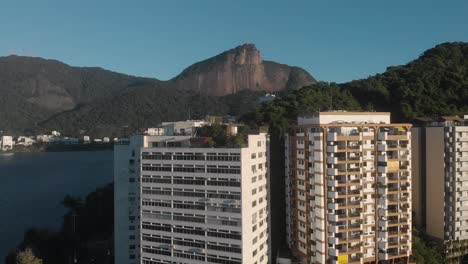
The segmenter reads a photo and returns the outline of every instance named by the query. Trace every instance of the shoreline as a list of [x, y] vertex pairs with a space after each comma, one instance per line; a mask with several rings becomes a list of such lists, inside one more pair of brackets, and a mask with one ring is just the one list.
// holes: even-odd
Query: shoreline
[[23, 146], [17, 146], [10, 150], [4, 151], [0, 151], [0, 154], [27, 153], [55, 152], [62, 152], [85, 151], [104, 151], [113, 150], [113, 143], [103, 143], [95, 144], [92, 143], [88, 144], [67, 144], [69, 145], [61, 144], [55, 144], [36, 146], [25, 147]]

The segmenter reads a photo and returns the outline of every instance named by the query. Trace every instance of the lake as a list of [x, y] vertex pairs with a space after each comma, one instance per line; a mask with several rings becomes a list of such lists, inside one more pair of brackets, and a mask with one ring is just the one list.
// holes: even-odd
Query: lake
[[66, 194], [84, 198], [86, 194], [107, 183], [113, 182], [113, 151], [78, 151], [76, 152], [53, 152], [31, 153], [0, 154], [0, 263], [3, 263], [7, 253], [21, 241], [26, 230], [32, 227], [44, 227], [56, 230], [61, 226], [63, 216], [66, 211], [61, 202]]

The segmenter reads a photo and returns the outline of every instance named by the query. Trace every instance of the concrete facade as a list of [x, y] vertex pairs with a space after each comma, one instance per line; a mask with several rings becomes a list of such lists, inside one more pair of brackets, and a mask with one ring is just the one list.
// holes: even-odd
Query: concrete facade
[[14, 145], [13, 137], [11, 136], [2, 136], [1, 141], [1, 149], [4, 151], [12, 149]]
[[114, 147], [115, 193], [115, 259], [117, 264], [192, 263], [226, 263], [230, 264], [251, 263], [269, 263], [269, 224], [268, 183], [269, 179], [268, 162], [269, 139], [267, 134], [248, 135], [248, 146], [240, 148], [199, 148], [190, 146], [190, 136], [135, 136]]
[[411, 252], [411, 139], [410, 124], [390, 124], [390, 113], [320, 112], [313, 116], [298, 119], [298, 125], [291, 127], [291, 131], [286, 137], [286, 168], [287, 242], [293, 254], [300, 263], [375, 263], [385, 261], [389, 262], [408, 263]]
[[426, 234], [442, 244], [444, 248], [445, 262], [450, 263], [458, 263], [460, 255], [468, 254], [468, 131], [467, 120], [457, 117], [445, 117], [412, 129], [414, 146], [419, 146], [414, 149], [413, 162], [419, 166], [413, 168], [413, 174], [418, 176], [418, 180], [414, 185], [413, 212], [415, 216], [415, 225]]

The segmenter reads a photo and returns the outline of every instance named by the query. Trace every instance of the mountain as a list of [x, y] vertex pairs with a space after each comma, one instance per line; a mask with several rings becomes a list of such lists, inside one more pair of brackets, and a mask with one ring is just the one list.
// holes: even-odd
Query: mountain
[[58, 61], [39, 58], [18, 56], [0, 57], [0, 129], [8, 133], [21, 132], [22, 133], [36, 129], [37, 124], [55, 114], [66, 111], [100, 98], [109, 98], [126, 90], [138, 87], [159, 86], [161, 81], [154, 79], [135, 77], [117, 73], [94, 67], [73, 67]]
[[25, 101], [34, 105], [48, 110], [52, 112], [58, 112], [71, 109], [80, 103], [86, 103], [98, 98], [111, 96], [127, 88], [144, 84], [158, 85], [161, 82], [155, 79], [141, 78], [126, 75], [109, 71], [95, 67], [72, 67], [56, 60], [48, 60], [40, 58], [16, 56], [0, 57], [0, 92], [8, 92], [22, 97]]
[[[0, 129], [8, 133], [36, 133], [50, 129], [73, 131], [83, 130], [100, 131], [128, 125], [134, 129], [138, 125], [158, 124], [156, 122], [194, 117], [200, 118], [209, 113], [226, 114], [230, 113], [237, 114], [253, 109], [256, 99], [265, 92], [281, 91], [300, 88], [316, 81], [303, 69], [273, 62], [262, 61], [260, 53], [253, 44], [246, 44], [190, 66], [172, 80], [162, 81], [156, 79], [131, 76], [110, 71], [95, 67], [73, 67], [58, 61], [31, 57], [14, 56], [0, 57]], [[239, 109], [239, 105], [249, 105], [248, 109]], [[191, 105], [191, 109], [187, 110], [186, 105]], [[143, 121], [136, 121], [142, 118], [148, 118]], [[234, 100], [236, 104], [227, 101]]]
[[468, 43], [462, 42], [453, 42], [440, 44], [426, 51], [417, 59], [405, 65], [390, 67], [383, 73], [364, 79], [354, 81], [340, 85], [358, 100], [364, 108], [369, 108], [379, 111], [391, 111], [395, 119], [399, 121], [409, 121], [416, 117], [423, 116], [432, 116], [468, 113]]
[[137, 90], [130, 90], [114, 97], [110, 100], [102, 99], [84, 105], [71, 111], [66, 111], [56, 115], [40, 123], [41, 129], [50, 130], [59, 128], [64, 134], [77, 136], [79, 130], [84, 130], [87, 134], [95, 136], [119, 136], [148, 127], [154, 127], [165, 121], [170, 121], [192, 119], [201, 119], [208, 115], [241, 115], [256, 108], [256, 100], [264, 93], [245, 90], [238, 93], [221, 97], [204, 95], [191, 91], [167, 88], [142, 88]]
[[273, 130], [280, 134], [291, 124], [295, 122], [297, 115], [323, 110], [353, 110], [388, 111], [392, 113], [392, 122], [410, 122], [414, 117], [468, 114], [468, 43], [459, 42], [441, 44], [424, 52], [421, 56], [405, 65], [390, 67], [383, 73], [363, 79], [340, 84], [320, 82], [316, 84], [293, 91], [286, 96], [244, 116], [243, 120], [253, 125], [268, 123]]
[[315, 79], [303, 69], [269, 61], [263, 61], [260, 55], [260, 51], [252, 44], [245, 44], [224, 52], [214, 57], [194, 64], [186, 69], [180, 74], [170, 81], [176, 88], [195, 91], [206, 95], [221, 96], [235, 93], [245, 89], [255, 91], [259, 91], [276, 92], [286, 90], [292, 90], [316, 83]]

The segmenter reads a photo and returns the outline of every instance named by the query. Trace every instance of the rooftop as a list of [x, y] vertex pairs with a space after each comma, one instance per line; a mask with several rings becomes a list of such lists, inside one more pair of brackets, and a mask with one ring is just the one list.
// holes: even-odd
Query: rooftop
[[327, 124], [390, 124], [390, 112], [349, 112], [339, 110], [341, 111], [333, 111], [317, 112], [311, 115], [307, 116], [300, 116], [297, 121], [298, 125]]

